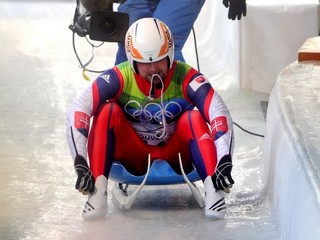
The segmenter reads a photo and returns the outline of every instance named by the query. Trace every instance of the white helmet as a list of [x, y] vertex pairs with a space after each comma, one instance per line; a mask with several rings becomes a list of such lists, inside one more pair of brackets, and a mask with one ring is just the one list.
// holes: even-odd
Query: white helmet
[[134, 72], [138, 73], [135, 62], [148, 63], [159, 61], [167, 57], [168, 57], [168, 66], [170, 70], [174, 59], [174, 44], [171, 32], [166, 24], [159, 20], [154, 18], [143, 18], [133, 23], [128, 30], [126, 34], [125, 41], [125, 47], [127, 58]]

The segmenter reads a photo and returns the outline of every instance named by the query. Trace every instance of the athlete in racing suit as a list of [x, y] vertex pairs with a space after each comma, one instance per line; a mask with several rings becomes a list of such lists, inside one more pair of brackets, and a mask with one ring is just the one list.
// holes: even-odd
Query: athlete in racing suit
[[[151, 153], [151, 160], [160, 159], [167, 161], [176, 172], [180, 173], [178, 158], [178, 153], [181, 154], [185, 171], [189, 172], [195, 167], [205, 186], [206, 195], [205, 204], [205, 213], [207, 217], [218, 218], [224, 217], [226, 211], [225, 207], [223, 190], [227, 190], [234, 182], [231, 176], [232, 163], [231, 158], [233, 145], [232, 120], [228, 110], [222, 99], [203, 75], [185, 63], [173, 60], [174, 56], [173, 41], [170, 31], [166, 25], [158, 19], [146, 18], [139, 20], [130, 27], [126, 36], [126, 50], [129, 61], [121, 63], [103, 73], [72, 102], [67, 114], [67, 137], [78, 176], [76, 188], [83, 193], [90, 193], [82, 216], [87, 219], [103, 216], [107, 213], [107, 183], [111, 167], [114, 160], [120, 161], [132, 174], [139, 175], [145, 174], [147, 170], [147, 156]], [[88, 168], [87, 159], [87, 154], [90, 163]], [[91, 116], [93, 120], [90, 128], [90, 122]], [[214, 206], [219, 202], [218, 207]]]

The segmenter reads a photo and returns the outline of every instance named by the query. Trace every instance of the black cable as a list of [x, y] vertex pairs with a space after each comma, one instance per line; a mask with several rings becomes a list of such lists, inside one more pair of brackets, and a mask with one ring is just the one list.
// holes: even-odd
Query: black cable
[[[83, 64], [77, 52], [75, 44], [75, 32], [73, 32], [72, 39], [72, 43], [74, 52], [77, 59], [82, 69], [87, 71], [90, 72], [97, 73], [101, 73], [105, 71], [106, 70], [100, 70], [100, 71], [88, 69], [85, 67], [88, 66], [91, 61], [93, 60], [94, 54], [92, 56], [89, 61], [85, 64]], [[99, 47], [103, 44], [102, 42], [99, 46], [95, 46], [89, 42], [87, 38], [86, 38], [90, 45], [91, 45], [92, 49]]]
[[194, 39], [195, 49], [197, 64], [198, 71], [200, 72], [200, 65], [198, 55], [198, 49], [197, 45], [196, 34], [193, 26], [192, 29]]
[[[195, 49], [197, 64], [198, 70], [200, 73], [200, 66], [198, 54], [197, 45], [196, 36], [195, 31], [193, 26], [192, 29], [194, 40]], [[235, 122], [232, 123], [235, 125], [243, 131], [249, 134], [260, 137], [264, 138], [264, 135], [259, 134], [249, 131], [245, 129]]]
[[243, 131], [249, 134], [260, 137], [264, 138], [264, 135], [259, 134], [255, 133], [252, 132], [245, 129], [235, 122], [232, 123], [235, 125]]
[[[85, 71], [96, 73], [101, 73], [105, 71], [105, 70], [98, 71], [96, 70], [87, 69], [86, 67], [91, 63], [94, 57], [94, 49], [99, 47], [105, 43], [103, 42], [97, 46], [96, 46], [89, 41], [86, 35], [87, 34], [85, 30], [84, 32], [84, 29], [78, 29], [79, 28], [78, 23], [79, 18], [81, 18], [80, 1], [81, 0], [76, 0], [76, 7], [73, 20], [73, 24], [69, 26], [69, 28], [73, 33], [72, 38], [72, 42], [73, 50], [77, 59], [79, 63], [81, 68]], [[80, 58], [76, 49], [75, 42], [75, 37], [76, 33], [80, 34], [81, 37], [85, 37], [88, 43], [91, 45], [92, 49], [92, 54], [91, 58], [86, 62], [88, 63], [83, 64]], [[80, 25], [80, 28], [85, 27], [81, 25]]]

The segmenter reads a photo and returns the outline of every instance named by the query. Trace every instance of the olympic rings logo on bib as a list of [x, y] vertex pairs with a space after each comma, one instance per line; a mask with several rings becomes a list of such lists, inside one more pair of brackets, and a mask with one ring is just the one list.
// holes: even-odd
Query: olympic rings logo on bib
[[173, 119], [177, 116], [182, 112], [182, 108], [177, 102], [173, 101], [167, 102], [169, 103], [164, 104], [163, 108], [160, 103], [152, 102], [148, 102], [144, 101], [141, 105], [138, 101], [134, 100], [130, 100], [124, 107], [124, 111], [135, 119], [139, 121], [147, 121], [154, 122], [152, 121], [162, 122], [162, 108], [164, 111], [164, 115], [168, 121]]

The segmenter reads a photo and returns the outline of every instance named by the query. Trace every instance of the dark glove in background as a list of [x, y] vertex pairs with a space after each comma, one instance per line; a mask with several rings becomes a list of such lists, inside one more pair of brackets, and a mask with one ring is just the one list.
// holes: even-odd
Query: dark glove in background
[[245, 16], [246, 16], [247, 11], [246, 4], [246, 0], [223, 0], [223, 3], [226, 8], [230, 7], [229, 8], [228, 18], [234, 20], [237, 18], [239, 20], [240, 20], [242, 15]]

